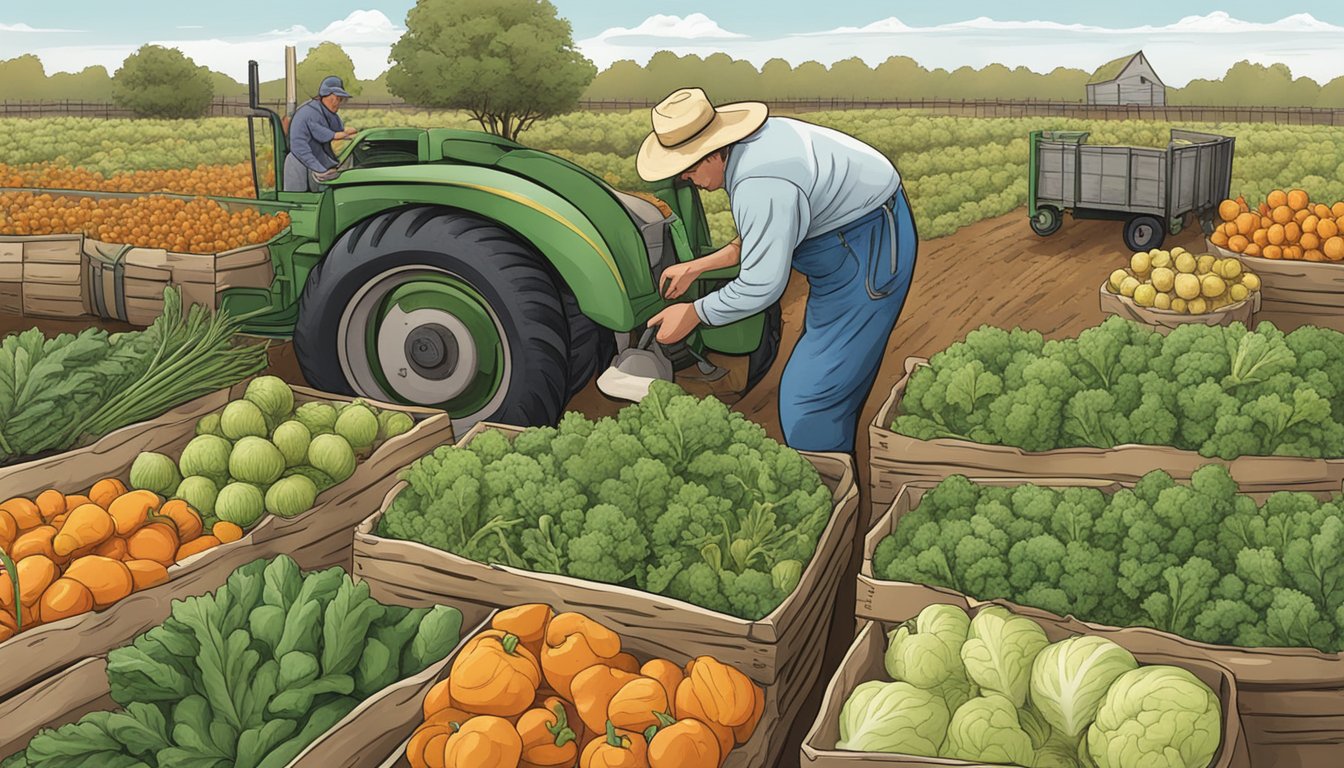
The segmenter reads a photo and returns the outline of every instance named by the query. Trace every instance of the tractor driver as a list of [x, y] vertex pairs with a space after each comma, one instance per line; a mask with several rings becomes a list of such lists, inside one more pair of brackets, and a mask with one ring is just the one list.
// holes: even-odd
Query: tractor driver
[[290, 152], [286, 156], [284, 168], [284, 190], [292, 192], [317, 191], [316, 181], [326, 181], [333, 177], [338, 163], [331, 141], [349, 139], [357, 133], [354, 129], [346, 129], [338, 113], [341, 106], [350, 96], [339, 77], [329, 75], [321, 83], [317, 97], [305, 103], [296, 110], [289, 127]]
[[779, 392], [780, 421], [787, 443], [795, 449], [852, 453], [860, 411], [873, 385], [890, 335], [901, 312], [914, 271], [918, 236], [896, 167], [877, 150], [847, 134], [794, 119], [768, 116], [766, 105], [754, 102], [713, 106], [700, 88], [675, 91], [652, 110], [653, 130], [639, 150], [636, 169], [646, 182], [678, 177], [706, 191], [726, 189], [740, 238], [711, 254], [666, 269], [661, 277], [664, 296], [671, 300], [683, 294], [703, 273], [741, 264], [738, 276], [720, 289], [690, 303], [673, 303], [649, 320], [662, 344], [674, 344], [702, 325], [721, 326], [764, 311], [782, 297], [793, 268], [807, 277], [809, 286], [804, 329], [783, 372]]

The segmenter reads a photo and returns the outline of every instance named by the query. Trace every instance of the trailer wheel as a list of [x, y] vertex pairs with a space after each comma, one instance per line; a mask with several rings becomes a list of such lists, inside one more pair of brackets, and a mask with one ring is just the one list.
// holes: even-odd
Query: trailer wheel
[[1038, 235], [1044, 237], [1050, 236], [1059, 230], [1062, 225], [1062, 214], [1060, 210], [1052, 207], [1040, 206], [1036, 214], [1030, 220], [1032, 230]]
[[1183, 216], [1170, 219], [1168, 230], [1168, 235], [1175, 236], [1182, 232], [1186, 223], [1186, 218]]
[[1160, 220], [1154, 217], [1144, 215], [1131, 218], [1125, 225], [1124, 234], [1124, 240], [1128, 248], [1134, 252], [1144, 252], [1161, 246], [1164, 240], [1166, 228]]
[[316, 389], [444, 410], [451, 415], [457, 435], [482, 419], [524, 426], [556, 424], [568, 399], [570, 337], [563, 298], [544, 261], [524, 243], [492, 222], [469, 214], [420, 205], [376, 214], [342, 235], [309, 276], [301, 298], [294, 336], [294, 349], [305, 379]]

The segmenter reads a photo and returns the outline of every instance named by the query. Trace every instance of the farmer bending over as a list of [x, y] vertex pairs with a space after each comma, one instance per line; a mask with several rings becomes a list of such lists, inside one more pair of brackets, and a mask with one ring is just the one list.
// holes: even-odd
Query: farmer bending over
[[917, 236], [907, 199], [895, 166], [877, 150], [844, 133], [793, 119], [769, 116], [765, 104], [750, 102], [714, 107], [700, 88], [677, 90], [652, 110], [653, 131], [640, 148], [636, 167], [646, 182], [679, 177], [706, 191], [726, 189], [740, 238], [711, 254], [668, 268], [661, 277], [666, 298], [680, 297], [703, 273], [741, 264], [738, 276], [724, 287], [691, 303], [674, 303], [649, 320], [660, 343], [674, 344], [702, 325], [721, 326], [764, 311], [782, 296], [793, 268], [806, 276], [810, 287], [803, 332], [781, 376], [779, 414], [787, 444], [798, 450], [853, 452], [859, 412], [872, 387], [890, 335], [901, 311], [915, 268]]

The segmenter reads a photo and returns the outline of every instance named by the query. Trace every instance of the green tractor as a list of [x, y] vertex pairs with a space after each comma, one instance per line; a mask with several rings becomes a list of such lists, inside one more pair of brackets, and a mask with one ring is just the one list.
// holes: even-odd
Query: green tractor
[[[258, 208], [288, 211], [293, 226], [270, 245], [277, 278], [270, 292], [241, 288], [223, 293], [223, 307], [250, 315], [249, 333], [291, 338], [304, 378], [317, 389], [445, 410], [459, 431], [483, 419], [530, 426], [556, 423], [567, 403], [667, 304], [657, 288], [665, 267], [714, 250], [697, 190], [682, 183], [668, 183], [653, 192], [673, 212], [669, 217], [652, 201], [616, 190], [595, 175], [563, 159], [487, 133], [460, 130], [395, 128], [363, 131], [342, 150], [339, 175], [314, 192], [279, 192], [268, 180], [281, 178], [286, 141], [279, 115], [259, 105], [256, 63], [249, 63], [250, 125]], [[709, 373], [708, 352], [745, 357], [748, 389], [772, 364], [778, 347], [780, 315], [777, 308], [728, 326], [701, 329], [682, 344], [653, 350], [678, 370], [696, 365]], [[693, 299], [733, 276], [727, 271], [710, 275], [687, 295]]]

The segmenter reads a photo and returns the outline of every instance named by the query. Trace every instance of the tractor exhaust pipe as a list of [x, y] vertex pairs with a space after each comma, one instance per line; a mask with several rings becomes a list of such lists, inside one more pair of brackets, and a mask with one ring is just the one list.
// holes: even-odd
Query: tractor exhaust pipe
[[293, 115], [297, 105], [296, 80], [296, 46], [286, 46], [285, 51], [286, 107], [286, 115]]

